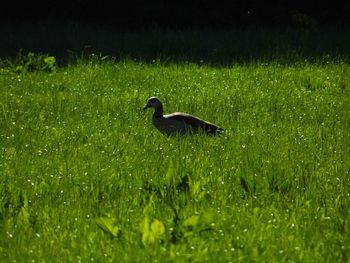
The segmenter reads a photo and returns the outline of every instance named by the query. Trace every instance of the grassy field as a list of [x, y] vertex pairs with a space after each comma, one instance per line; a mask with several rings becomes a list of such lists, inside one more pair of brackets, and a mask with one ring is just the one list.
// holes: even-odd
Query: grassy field
[[[2, 61], [0, 76], [0, 262], [276, 262], [350, 262], [350, 66], [346, 63], [332, 60], [321, 63], [299, 63], [288, 65], [276, 63], [255, 63], [222, 67], [213, 67], [191, 63], [174, 63], [118, 61], [96, 56], [57, 69], [51, 56], [40, 59], [33, 54], [31, 64]], [[157, 95], [163, 101], [166, 112], [182, 111], [191, 113], [222, 126], [226, 132], [222, 137], [190, 136], [169, 138], [160, 134], [151, 124], [151, 111], [143, 112], [142, 108], [150, 95]]]

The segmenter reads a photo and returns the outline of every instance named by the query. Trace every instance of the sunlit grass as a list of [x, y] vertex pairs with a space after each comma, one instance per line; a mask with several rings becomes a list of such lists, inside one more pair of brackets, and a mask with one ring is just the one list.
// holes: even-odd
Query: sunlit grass
[[[115, 62], [107, 59], [74, 64], [51, 71], [16, 72], [4, 70], [0, 76], [0, 189], [1, 193], [0, 214], [0, 262], [13, 262], [77, 261], [86, 262], [143, 262], [147, 261], [206, 262], [266, 261], [345, 262], [349, 260], [350, 240], [349, 218], [350, 206], [350, 66], [342, 63], [280, 65], [276, 63], [215, 68], [193, 64], [146, 64], [127, 61]], [[226, 131], [222, 137], [208, 137], [201, 135], [190, 137], [164, 137], [151, 125], [151, 112], [144, 113], [141, 109], [150, 95], [161, 97], [166, 112], [181, 111], [191, 113], [222, 126]]]

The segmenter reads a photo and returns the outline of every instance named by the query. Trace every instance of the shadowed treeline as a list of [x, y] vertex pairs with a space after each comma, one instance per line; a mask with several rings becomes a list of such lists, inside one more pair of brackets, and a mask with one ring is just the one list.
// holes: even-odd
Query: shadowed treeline
[[17, 21], [40, 20], [51, 18], [56, 18], [79, 21], [85, 21], [107, 25], [123, 30], [156, 27], [183, 29], [190, 27], [205, 27], [226, 28], [234, 26], [261, 25], [279, 25], [316, 27], [326, 25], [349, 24], [350, 0], [335, 1], [325, 0], [238, 0], [225, 1], [191, 0], [166, 1], [162, 0], [152, 0], [148, 1], [136, 0], [123, 1], [85, 0], [65, 0], [51, 1], [28, 1], [19, 3], [15, 1], [7, 1], [7, 8], [0, 10], [1, 20]]
[[111, 56], [118, 60], [123, 59], [133, 59], [138, 61], [151, 62], [156, 59], [165, 62], [186, 62], [203, 63], [213, 65], [229, 65], [235, 63], [248, 63], [256, 61], [264, 62], [275, 61], [282, 63], [290, 63], [304, 61], [313, 62], [331, 58], [340, 58], [347, 61], [350, 48], [350, 30], [346, 28], [327, 27], [315, 30], [310, 29], [280, 28], [261, 29], [253, 27], [242, 29], [218, 30], [210, 29], [170, 30], [154, 29], [131, 31], [121, 31], [108, 27], [99, 26], [93, 23], [76, 23], [57, 20], [45, 23], [21, 23], [3, 24], [0, 30], [0, 34], [8, 36], [0, 41], [0, 58], [15, 57], [21, 49], [23, 55], [29, 52], [42, 53], [53, 55], [57, 58], [59, 63], [72, 62], [72, 59], [94, 53]]
[[205, 0], [177, 1], [163, 1], [159, 0], [143, 1], [132, 0], [128, 1], [66, 0], [40, 2], [40, 5], [32, 1], [21, 3], [21, 9], [15, 1], [8, 1], [8, 7], [0, 12], [0, 33], [2, 37], [0, 43], [0, 58], [15, 57], [20, 50], [25, 54], [30, 52], [51, 54], [57, 58], [59, 63], [71, 62], [70, 59], [94, 53], [105, 55], [118, 59], [132, 59], [148, 62], [156, 60], [176, 62], [183, 61], [216, 65], [228, 65], [234, 63], [247, 63], [255, 61], [277, 61], [283, 63], [291, 63], [297, 61], [319, 61], [325, 58], [340, 58], [347, 61], [350, 48], [349, 20], [350, 0], [337, 1], [323, 0], [262, 0], [209, 1]]

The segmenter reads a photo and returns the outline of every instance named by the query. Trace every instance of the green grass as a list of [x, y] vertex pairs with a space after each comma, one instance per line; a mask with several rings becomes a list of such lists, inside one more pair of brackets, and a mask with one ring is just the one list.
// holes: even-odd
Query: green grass
[[[189, 63], [139, 63], [128, 61], [113, 62], [108, 59], [94, 59], [65, 67], [29, 71], [16, 68], [17, 72], [3, 65], [0, 77], [0, 262], [281, 262], [350, 262], [350, 65], [341, 62], [317, 64], [302, 63], [290, 65], [256, 63], [217, 68]], [[224, 136], [211, 138], [203, 135], [183, 137], [164, 137], [151, 125], [151, 112], [142, 112], [143, 105], [151, 94], [162, 98], [166, 112], [182, 111], [191, 113], [222, 126], [225, 130]]]

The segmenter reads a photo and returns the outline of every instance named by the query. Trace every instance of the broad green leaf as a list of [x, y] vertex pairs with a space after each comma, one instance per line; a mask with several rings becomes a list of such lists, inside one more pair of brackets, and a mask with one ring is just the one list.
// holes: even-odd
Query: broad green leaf
[[105, 217], [100, 217], [95, 219], [95, 221], [100, 228], [106, 232], [110, 234], [114, 237], [118, 237], [120, 234], [120, 228], [117, 226], [116, 221], [115, 219], [104, 216]]

